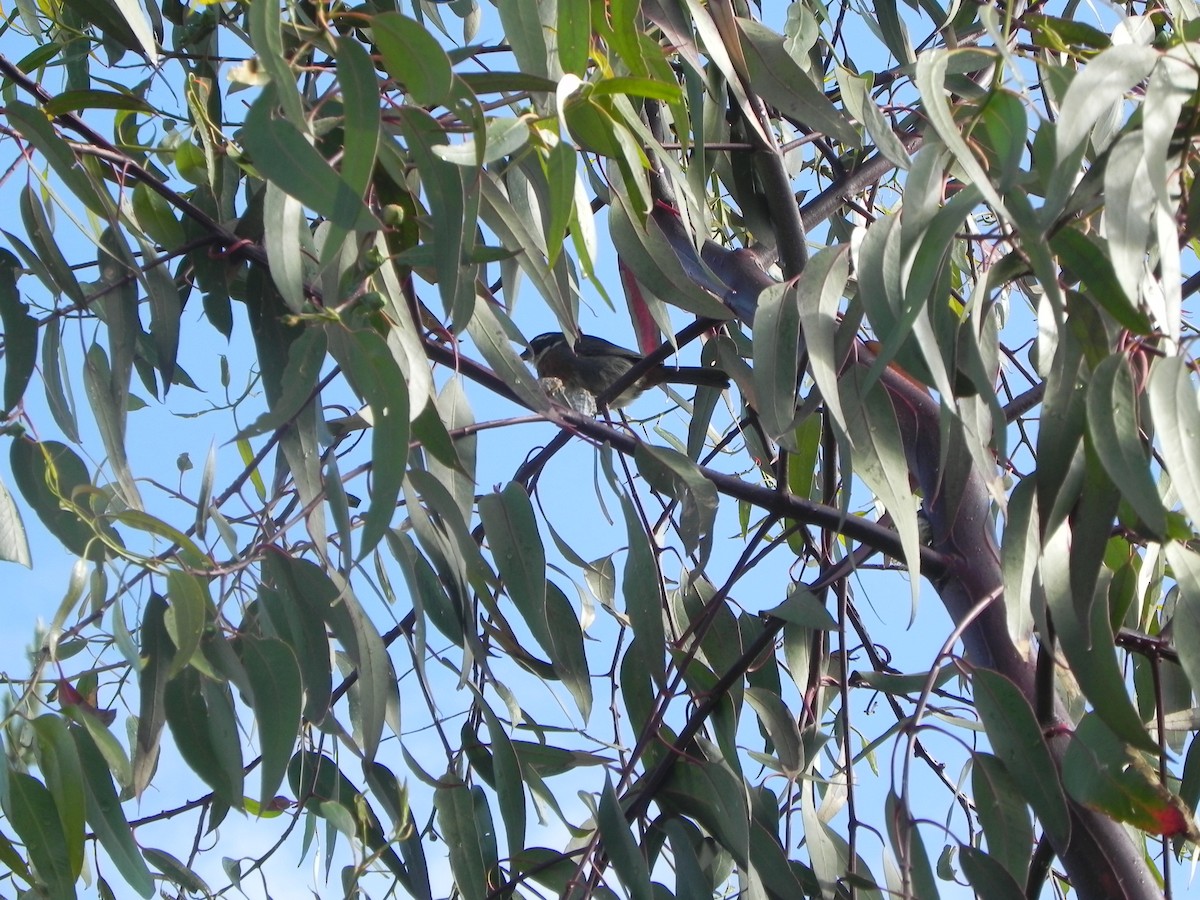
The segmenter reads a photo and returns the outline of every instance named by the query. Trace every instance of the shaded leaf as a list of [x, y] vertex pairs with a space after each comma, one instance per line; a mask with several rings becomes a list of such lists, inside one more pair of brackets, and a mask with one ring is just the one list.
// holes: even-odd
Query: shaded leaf
[[997, 757], [1002, 761], [1029, 803], [1037, 813], [1043, 827], [1058, 841], [1065, 840], [1070, 832], [1070, 822], [1063, 792], [1054, 763], [1032, 709], [1013, 683], [997, 673], [982, 668], [973, 671], [973, 692], [976, 704]]
[[245, 668], [253, 693], [252, 703], [258, 728], [262, 776], [259, 800], [264, 807], [268, 805], [281, 784], [294, 748], [300, 723], [302, 701], [300, 672], [295, 655], [284, 641], [243, 636], [238, 642], [239, 655]]
[[690, 553], [699, 552], [699, 566], [703, 567], [712, 549], [713, 533], [718, 503], [717, 489], [703, 474], [697, 465], [684, 454], [671, 449], [639, 442], [635, 455], [639, 471], [646, 479], [649, 485], [675, 499], [681, 506], [678, 530], [686, 551]]
[[154, 866], [170, 881], [186, 890], [201, 893], [207, 896], [212, 894], [211, 890], [201, 877], [176, 857], [164, 851], [152, 848], [148, 848], [142, 851], [147, 861]]
[[210, 599], [205, 588], [197, 576], [177, 569], [171, 569], [167, 574], [169, 606], [164, 617], [165, 627], [177, 651], [168, 668], [168, 679], [175, 677], [188, 665], [199, 648], [207, 622]]
[[208, 682], [206, 678], [193, 668], [186, 668], [166, 686], [164, 698], [167, 722], [179, 752], [188, 766], [208, 784], [222, 801], [232, 808], [241, 808], [243, 789], [242, 757], [232, 698], [227, 686]]
[[133, 838], [131, 830], [123, 812], [105, 759], [85, 729], [75, 726], [70, 729], [76, 744], [84, 774], [84, 783], [87, 794], [87, 820], [105, 851], [127, 883], [142, 897], [149, 898], [154, 895], [154, 883], [141, 852]]
[[29, 313], [29, 306], [21, 301], [17, 288], [17, 272], [20, 263], [9, 251], [0, 251], [0, 327], [3, 331], [4, 350], [3, 410], [6, 416], [22, 401], [35, 367], [37, 356], [37, 337], [38, 327], [36, 321]]
[[495, 851], [495, 837], [487, 827], [481, 831], [479, 809], [486, 810], [487, 806], [480, 787], [470, 788], [450, 774], [436, 790], [434, 802], [440, 830], [448, 846], [451, 870], [457, 890], [465, 900], [485, 900], [493, 867], [497, 861]]
[[316, 212], [325, 216], [333, 223], [349, 231], [367, 231], [379, 229], [381, 225], [352, 187], [340, 176], [289, 121], [272, 117], [271, 91], [267, 90], [252, 106], [240, 135], [242, 144], [263, 176]]
[[55, 801], [48, 789], [33, 777], [20, 771], [9, 774], [9, 789], [4, 808], [7, 817], [25, 845], [30, 858], [40, 878], [50, 890], [53, 897], [65, 900], [76, 897], [71, 864]]
[[349, 331], [343, 328], [330, 328], [328, 333], [330, 352], [338, 361], [355, 391], [370, 407], [372, 418], [372, 479], [371, 502], [365, 517], [358, 555], [361, 560], [377, 545], [390, 525], [404, 478], [410, 429], [408, 396], [405, 380], [385, 340], [373, 330]]
[[600, 835], [604, 842], [604, 848], [619, 878], [633, 900], [652, 900], [653, 895], [647, 863], [631, 832], [609, 778], [606, 777], [604, 788], [601, 794], [597, 819]]
[[388, 73], [399, 82], [417, 106], [435, 106], [445, 100], [450, 90], [452, 79], [450, 64], [445, 52], [437, 41], [423, 25], [397, 12], [387, 12], [374, 15], [370, 21], [372, 35]]
[[1026, 804], [1021, 798], [1022, 792], [1004, 764], [997, 757], [977, 751], [973, 756], [972, 787], [976, 810], [987, 841], [989, 858], [1004, 868], [1016, 883], [1025, 884], [1033, 838], [1033, 829]]

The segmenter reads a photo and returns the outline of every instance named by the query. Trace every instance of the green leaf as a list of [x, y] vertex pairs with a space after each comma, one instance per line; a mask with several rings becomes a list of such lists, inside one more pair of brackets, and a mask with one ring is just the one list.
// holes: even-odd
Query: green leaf
[[760, 615], [771, 616], [808, 628], [824, 630], [836, 630], [838, 626], [837, 621], [814, 594], [802, 585], [797, 585], [792, 588], [784, 602], [773, 608], [761, 611]]
[[0, 480], [0, 560], [19, 564], [31, 569], [32, 564], [26, 532], [19, 510], [6, 486]]
[[370, 20], [371, 34], [387, 71], [402, 87], [417, 106], [436, 106], [446, 100], [451, 88], [453, 78], [449, 60], [440, 44], [423, 25], [397, 12], [387, 12], [374, 15]]
[[164, 851], [152, 848], [147, 848], [143, 852], [146, 859], [150, 864], [155, 866], [168, 880], [188, 891], [200, 893], [206, 896], [212, 896], [212, 891], [200, 876], [174, 856]]
[[211, 601], [206, 588], [196, 575], [176, 569], [172, 569], [167, 573], [169, 606], [164, 617], [165, 627], [177, 651], [170, 664], [167, 678], [173, 678], [187, 667], [198, 650], [207, 624], [208, 611]]
[[79, 110], [104, 109], [123, 110], [154, 114], [157, 110], [143, 99], [132, 94], [97, 90], [68, 90], [57, 94], [42, 105], [43, 112], [52, 117]]
[[5, 105], [5, 115], [11, 125], [19, 130], [24, 137], [45, 157], [50, 166], [72, 194], [92, 212], [107, 219], [112, 205], [110, 198], [101, 193], [96, 183], [77, 161], [74, 151], [54, 130], [43, 112], [27, 104], [15, 101]]
[[76, 897], [70, 857], [54, 798], [46, 787], [30, 775], [20, 772], [11, 772], [9, 778], [9, 792], [3, 810], [25, 845], [32, 863], [54, 898], [64, 900]]
[[852, 445], [855, 472], [882, 503], [891, 515], [902, 543], [905, 562], [909, 569], [913, 616], [915, 616], [919, 585], [921, 543], [914, 498], [909, 485], [909, 473], [903, 442], [891, 400], [878, 384], [869, 389], [863, 387], [864, 374], [856, 368], [839, 381], [840, 403], [847, 417], [846, 431]]
[[959, 844], [959, 857], [963, 872], [981, 900], [1024, 900], [1026, 895], [1020, 883], [992, 856], [970, 845]]
[[1135, 306], [1115, 271], [1110, 247], [1098, 239], [1073, 228], [1062, 228], [1050, 239], [1050, 247], [1062, 262], [1065, 269], [1079, 278], [1088, 289], [1088, 297], [1094, 300], [1121, 325], [1137, 334], [1150, 334], [1152, 326], [1147, 316]]
[[302, 703], [301, 677], [296, 657], [287, 644], [280, 640], [257, 638], [246, 635], [238, 641], [239, 655], [247, 673], [253, 692], [253, 707], [257, 724], [262, 757], [260, 803], [265, 807], [269, 805], [281, 784], [294, 748], [300, 723]]
[[509, 595], [541, 646], [548, 652], [552, 642], [546, 628], [546, 558], [530, 499], [521, 485], [511, 481], [502, 492], [486, 495], [479, 500], [478, 509], [492, 554]]
[[231, 694], [227, 686], [210, 682], [194, 668], [187, 668], [167, 684], [164, 697], [167, 722], [179, 752], [188, 766], [208, 784], [222, 801], [232, 808], [240, 808], [244, 791], [241, 748]]
[[502, 0], [497, 5], [503, 32], [516, 59], [518, 71], [546, 79], [551, 75], [548, 62], [549, 55], [539, 6], [518, 0]]
[[753, 707], [774, 746], [774, 751], [784, 774], [791, 778], [798, 778], [804, 770], [806, 765], [796, 716], [788, 709], [779, 695], [763, 688], [751, 687], [745, 691], [746, 701]]
[[396, 682], [382, 638], [349, 587], [335, 584], [329, 574], [311, 562], [294, 558], [278, 552], [270, 552], [264, 561], [264, 581], [305, 607], [307, 614], [326, 620], [359, 673], [354, 688], [356, 718], [360, 727], [363, 755], [368, 761], [373, 759], [381, 739], [387, 705], [396, 694]]
[[567, 597], [552, 581], [547, 586], [546, 604], [544, 608], [545, 630], [549, 639], [549, 645], [546, 649], [557, 675], [571, 693], [585, 725], [589, 719], [593, 698], [591, 682], [584, 646], [583, 634], [579, 618]]
[[1088, 386], [1087, 399], [1087, 424], [1093, 447], [1111, 478], [1148, 528], [1159, 536], [1166, 530], [1165, 513], [1150, 468], [1150, 461], [1143, 445], [1138, 419], [1138, 406], [1132, 377], [1126, 357], [1119, 353], [1108, 357], [1095, 368]]
[[472, 167], [489, 164], [515, 153], [527, 144], [530, 134], [528, 124], [523, 118], [503, 118], [487, 120], [485, 139], [469, 138], [457, 144], [437, 145], [432, 148], [435, 155], [446, 162]]
[[142, 255], [147, 297], [150, 308], [150, 329], [157, 357], [156, 364], [161, 376], [164, 394], [168, 390], [174, 379], [180, 338], [180, 322], [183, 305], [176, 283], [166, 266], [167, 258], [158, 255], [152, 243], [138, 234], [137, 239]]
[[913, 897], [940, 897], [921, 834], [907, 810], [902, 806], [896, 793], [891, 789], [886, 799], [884, 813], [892, 846], [897, 853], [908, 874], [907, 887]]
[[64, 381], [63, 375], [66, 361], [61, 342], [61, 335], [58, 329], [52, 327], [43, 329], [41, 372], [48, 406], [56, 424], [62, 431], [64, 437], [72, 442], [79, 443], [79, 437], [73, 398], [71, 395], [69, 383]]
[[687, 553], [699, 552], [699, 566], [703, 568], [712, 549], [713, 533], [719, 498], [715, 485], [705, 477], [696, 463], [680, 452], [639, 442], [635, 455], [639, 471], [651, 487], [675, 499], [681, 506], [678, 531]]
[[183, 244], [185, 240], [184, 232], [171, 206], [162, 195], [151, 189], [141, 181], [134, 186], [132, 204], [137, 224], [143, 232], [162, 247], [172, 250]]
[[136, 39], [142, 52], [152, 66], [158, 66], [158, 53], [154, 35], [147, 17], [136, 0], [113, 0], [118, 11], [125, 20]]
[[348, 231], [371, 231], [382, 227], [358, 194], [329, 164], [289, 121], [272, 117], [272, 91], [268, 89], [253, 104], [240, 135], [241, 142], [262, 175], [308, 207]]
[[342, 178], [362, 196], [370, 182], [375, 163], [380, 133], [379, 86], [370, 57], [359, 42], [342, 36], [336, 42], [338, 79], [341, 86], [344, 111], [344, 149], [341, 168]]
[[439, 295], [451, 319], [451, 328], [457, 332], [467, 327], [475, 311], [475, 282], [477, 267], [465, 264], [474, 241], [479, 194], [473, 182], [468, 189], [467, 178], [471, 173], [438, 158], [434, 149], [449, 142], [438, 122], [422, 109], [404, 106], [395, 114], [407, 144], [408, 152], [420, 173], [430, 212], [430, 229], [422, 228], [422, 242], [433, 246]]
[[374, 330], [351, 331], [331, 326], [328, 330], [330, 352], [342, 367], [352, 387], [369, 406], [372, 414], [372, 479], [371, 502], [365, 517], [358, 555], [361, 560], [377, 545], [389, 527], [394, 514], [407, 463], [410, 431], [409, 400], [405, 379], [386, 341]]
[[1017, 883], [1025, 884], [1029, 864], [1030, 848], [1033, 844], [1033, 829], [1026, 804], [1021, 799], [1020, 787], [1001, 760], [991, 754], [977, 752], [973, 755], [972, 787], [976, 810], [986, 838], [990, 858], [1002, 866]]
[[1063, 761], [1063, 782], [1068, 792], [1074, 799], [1119, 821], [1127, 823], [1144, 832], [1168, 836], [1195, 835], [1196, 825], [1185, 805], [1163, 785], [1150, 759], [1126, 745], [1105, 724], [1096, 713], [1088, 713], [1077, 726]]
[[330, 707], [332, 687], [332, 669], [324, 617], [289, 595], [285, 586], [268, 587], [262, 584], [259, 591], [258, 601], [273, 634], [289, 647], [298, 665], [304, 696], [303, 715], [309, 722], [320, 725], [324, 720]]
[[[108, 358], [99, 344], [93, 343], [87, 353], [83, 372], [85, 388], [107, 453], [125, 504], [136, 510], [142, 510], [143, 506], [136, 482], [130, 469], [125, 445], [128, 395], [128, 374], [122, 375], [118, 368], [110, 369]], [[110, 335], [114, 332], [110, 323]]]
[[[86, 509], [93, 487], [83, 461], [66, 445], [52, 441], [39, 443], [25, 438], [16, 438], [10, 447], [10, 463], [17, 486], [25, 500], [45, 526], [70, 552], [96, 560], [104, 559], [104, 545], [96, 537], [92, 526], [77, 513], [76, 509]], [[63, 501], [68, 501], [68, 507], [64, 508]]]
[[[465, 900], [485, 900], [496, 860], [494, 835], [488, 827], [481, 831], [479, 809], [488, 809], [480, 787], [470, 788], [448, 772], [435, 792], [434, 802], [440, 831], [444, 838], [449, 851], [450, 867], [458, 891]], [[490, 823], [484, 815], [484, 821]]]
[[1158, 359], [1154, 365], [1149, 383], [1148, 396], [1155, 433], [1161, 448], [1165, 467], [1170, 476], [1172, 486], [1178, 494], [1184, 508], [1193, 523], [1200, 523], [1200, 404], [1190, 368], [1182, 358], [1173, 356]]
[[[323, 817], [335, 815], [341, 820], [353, 823], [353, 832], [361, 844], [379, 857], [405, 888], [412, 889], [413, 883], [408, 870], [391, 848], [379, 819], [363, 795], [328, 756], [308, 751], [297, 751], [288, 766], [289, 783], [297, 799], [307, 810]], [[343, 810], [345, 815], [336, 812], [336, 808]]]
[[585, 76], [591, 47], [591, 0], [558, 0], [556, 5], [557, 19], [557, 47], [560, 65], [563, 71], [581, 77]]
[[1001, 760], [1037, 814], [1044, 828], [1056, 842], [1066, 840], [1071, 827], [1064, 795], [1053, 759], [1031, 708], [1016, 686], [1004, 676], [990, 670], [974, 669], [972, 677], [973, 693], [979, 713], [997, 757]]
[[[132, 765], [134, 794], [140, 797], [150, 782], [158, 763], [161, 732], [166, 722], [164, 699], [170, 661], [175, 653], [165, 626], [166, 602], [160, 594], [152, 593], [144, 611], [140, 630], [142, 667], [139, 674], [140, 699]], [[123, 622], [123, 614], [117, 609], [114, 613]]]
[[1060, 106], [1061, 112], [1055, 133], [1056, 143], [1056, 157], [1062, 169], [1057, 175], [1066, 176], [1064, 163], [1083, 142], [1099, 119], [1110, 112], [1113, 105], [1121, 101], [1126, 93], [1144, 79], [1158, 62], [1159, 54], [1155, 48], [1139, 44], [1123, 44], [1111, 47], [1092, 58], [1072, 81]]
[[1200, 555], [1175, 542], [1165, 544], [1166, 555], [1171, 567], [1171, 572], [1179, 587], [1180, 594], [1172, 621], [1174, 632], [1174, 644], [1179, 654], [1179, 660], [1194, 691], [1200, 683]]
[[768, 436], [778, 439], [791, 433], [796, 415], [796, 395], [799, 375], [800, 315], [796, 285], [789, 283], [768, 286], [760, 293], [755, 317], [754, 340], [754, 384], [757, 402], [756, 407]]
[[[283, 427], [293, 420], [311, 401], [321, 368], [326, 359], [327, 341], [325, 329], [306, 328], [287, 349], [286, 363], [281, 375], [281, 393], [269, 403], [269, 408], [253, 422], [237, 433], [235, 439], [240, 440], [270, 432]], [[268, 186], [267, 191], [269, 196], [273, 187]]]
[[34, 719], [33, 724], [37, 737], [37, 752], [38, 762], [56, 806], [69, 862], [71, 879], [77, 879], [82, 871], [84, 859], [84, 829], [86, 802], [85, 797], [84, 775], [75, 745], [61, 717], [51, 714], [45, 714]]
[[[656, 679], [662, 675], [664, 668], [662, 652], [666, 642], [662, 613], [661, 575], [649, 540], [633, 503], [623, 491], [618, 491], [627, 530], [628, 551], [622, 575], [622, 591], [625, 603], [625, 610], [636, 638], [635, 646], [641, 659], [642, 673]], [[603, 461], [610, 481], [618, 490], [608, 456]]]
[[834, 106], [806, 72], [799, 67], [785, 48], [782, 35], [760, 23], [740, 17], [736, 22], [742, 34], [751, 83], [764, 100], [784, 113], [793, 117], [815, 131], [823, 133], [848, 147], [858, 147], [861, 143], [859, 135], [845, 114]]
[[30, 183], [21, 193], [21, 214], [26, 234], [36, 250], [38, 261], [52, 280], [52, 290], [61, 292], [73, 302], [79, 304], [84, 303], [86, 298], [74, 272], [66, 260], [54, 234], [54, 230], [35, 187]]
[[525, 847], [526, 831], [526, 809], [524, 792], [525, 784], [519, 760], [512, 743], [502, 724], [486, 703], [479, 697], [477, 704], [488, 730], [491, 747], [491, 768], [502, 820], [505, 825], [508, 847], [521, 848]]
[[281, 8], [279, 4], [252, 4], [248, 11], [248, 22], [251, 45], [256, 52], [259, 63], [270, 77], [273, 90], [278, 99], [289, 122], [297, 129], [304, 129], [307, 125], [304, 108], [296, 82], [295, 74], [285, 50], [282, 35]]
[[21, 301], [17, 288], [17, 271], [20, 265], [16, 257], [6, 251], [0, 251], [0, 326], [3, 330], [5, 367], [3, 387], [3, 408], [6, 415], [22, 401], [35, 367], [37, 355], [37, 321], [28, 313], [29, 306]]
[[846, 845], [818, 815], [812, 791], [806, 787], [801, 792], [801, 808], [805, 839], [812, 868], [821, 886], [823, 896], [835, 896], [842, 876], [847, 870], [848, 854]]
[[610, 778], [606, 777], [597, 815], [597, 825], [607, 854], [619, 878], [633, 900], [652, 900], [653, 893], [646, 861], [631, 832], [613, 788]]
[[131, 830], [123, 812], [105, 759], [85, 729], [75, 726], [70, 729], [77, 747], [84, 774], [84, 783], [87, 794], [87, 820], [105, 851], [127, 883], [142, 897], [149, 898], [154, 895], [154, 883], [141, 852], [133, 838]]

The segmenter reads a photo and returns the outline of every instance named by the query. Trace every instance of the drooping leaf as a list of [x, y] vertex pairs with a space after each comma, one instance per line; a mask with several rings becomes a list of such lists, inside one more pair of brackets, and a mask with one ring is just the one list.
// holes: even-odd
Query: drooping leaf
[[1121, 741], [1096, 714], [1087, 714], [1078, 724], [1063, 762], [1063, 785], [1073, 798], [1093, 808], [1098, 808], [1114, 819], [1129, 823], [1146, 833], [1173, 836], [1187, 835], [1193, 839], [1200, 833], [1190, 812], [1178, 798], [1163, 786], [1153, 765], [1141, 754]]
[[40, 781], [23, 772], [12, 772], [9, 777], [9, 793], [3, 808], [7, 817], [25, 845], [30, 858], [53, 897], [71, 900], [76, 897], [75, 882], [68, 849], [54, 798], [51, 793]]
[[26, 532], [19, 510], [6, 486], [0, 480], [0, 560], [20, 564], [30, 569], [32, 562]]
[[382, 226], [355, 191], [302, 135], [291, 122], [271, 116], [271, 91], [267, 90], [252, 106], [241, 134], [241, 142], [252, 158], [255, 166], [266, 178], [313, 210], [329, 218], [331, 222], [349, 231], [372, 231]]
[[410, 429], [408, 396], [405, 381], [387, 343], [374, 331], [331, 328], [328, 334], [330, 351], [342, 367], [355, 390], [369, 406], [372, 414], [372, 465], [373, 479], [370, 506], [365, 517], [358, 558], [363, 558], [377, 545], [390, 525], [404, 478]]
[[449, 773], [435, 792], [434, 803], [441, 833], [445, 836], [450, 856], [450, 866], [456, 888], [465, 900], [484, 900], [493, 868], [497, 862], [494, 833], [490, 827], [490, 817], [480, 814], [488, 809], [481, 789], [469, 787]]
[[646, 861], [626, 822], [610, 779], [606, 778], [600, 800], [597, 823], [607, 853], [621, 882], [633, 900], [651, 900], [653, 893]]
[[10, 412], [22, 401], [35, 367], [37, 356], [37, 335], [38, 327], [35, 319], [29, 315], [29, 306], [21, 301], [17, 288], [17, 271], [20, 262], [8, 251], [0, 251], [0, 325], [3, 329], [5, 362], [3, 396], [3, 408], [6, 414]]
[[972, 786], [976, 807], [984, 833], [990, 858], [1002, 866], [1017, 883], [1025, 884], [1029, 862], [1030, 848], [1033, 844], [1033, 830], [1026, 803], [1021, 798], [1021, 790], [1005, 765], [997, 757], [978, 751], [973, 757]]
[[76, 748], [62, 719], [54, 714], [45, 714], [32, 721], [37, 737], [36, 749], [39, 764], [57, 811], [69, 863], [71, 880], [77, 879], [81, 873], [84, 860], [84, 821], [86, 808], [84, 774]]
[[989, 670], [977, 669], [973, 674], [974, 697], [994, 750], [1037, 813], [1043, 827], [1059, 841], [1070, 834], [1070, 823], [1062, 787], [1058, 779], [1057, 771], [1031, 707], [1015, 686], [1003, 676]]
[[240, 808], [244, 792], [241, 749], [232, 697], [227, 686], [210, 682], [194, 668], [187, 668], [167, 684], [164, 697], [167, 722], [177, 747], [184, 760], [214, 791], [218, 797], [232, 808]]
[[300, 671], [295, 655], [283, 641], [243, 636], [238, 643], [239, 654], [244, 665], [253, 691], [253, 704], [262, 756], [260, 802], [264, 807], [269, 805], [283, 779], [295, 745], [302, 707]]
[[714, 536], [713, 532], [718, 503], [717, 489], [702, 473], [697, 465], [685, 455], [674, 450], [643, 443], [638, 445], [635, 457], [639, 470], [651, 486], [673, 498], [680, 504], [679, 533], [686, 552], [698, 552], [700, 568], [704, 566], [711, 551]]

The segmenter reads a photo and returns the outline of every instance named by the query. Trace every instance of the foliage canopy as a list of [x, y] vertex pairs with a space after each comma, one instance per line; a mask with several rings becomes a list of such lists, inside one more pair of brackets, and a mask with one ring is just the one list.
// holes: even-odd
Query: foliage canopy
[[[1186, 303], [1197, 288], [1200, 13], [1191, 2], [1126, 6], [1086, 25], [1077, 4], [748, 4], [741, 0], [392, 3], [16, 0], [1, 57], [7, 249], [0, 256], [8, 472], [0, 492], [0, 557], [27, 566], [55, 542], [78, 560], [21, 676], [10, 659], [0, 772], [0, 892], [66, 898], [91, 883], [100, 894], [281, 895], [282, 855], [313, 854], [349, 896], [921, 897], [967, 885], [983, 898], [1037, 896], [1071, 884], [1081, 897], [1155, 897], [1172, 890], [1171, 863], [1195, 852], [1200, 770], [1193, 686], [1200, 682], [1200, 412]], [[518, 355], [539, 330], [615, 332], [625, 313], [650, 364], [678, 353], [727, 372], [734, 387], [641, 400], [634, 421], [586, 415], [553, 400]], [[917, 598], [931, 584], [951, 623], [932, 636]]]

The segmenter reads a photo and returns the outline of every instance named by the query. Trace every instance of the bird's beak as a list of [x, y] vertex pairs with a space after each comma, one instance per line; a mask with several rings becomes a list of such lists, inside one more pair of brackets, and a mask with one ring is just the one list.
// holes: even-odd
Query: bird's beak
[[532, 349], [527, 347], [520, 355], [521, 360], [530, 361], [534, 358], [534, 356]]

